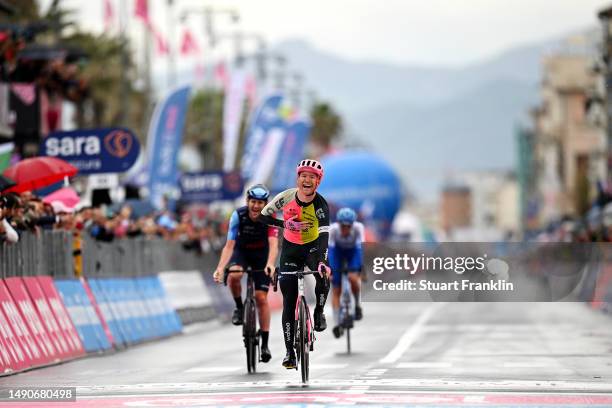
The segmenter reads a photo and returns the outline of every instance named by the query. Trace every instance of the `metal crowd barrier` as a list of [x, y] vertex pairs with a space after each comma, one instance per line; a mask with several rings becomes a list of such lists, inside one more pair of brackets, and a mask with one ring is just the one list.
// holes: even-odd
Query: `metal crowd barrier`
[[[160, 239], [132, 238], [119, 239], [109, 243], [97, 241], [85, 233], [79, 238], [74, 238], [72, 232], [60, 231], [44, 231], [37, 235], [28, 232], [21, 234], [19, 243], [14, 244], [0, 243], [0, 277], [48, 275], [59, 278], [75, 277], [75, 256], [80, 253], [82, 265], [82, 275], [91, 277], [142, 276], [167, 271], [180, 271], [189, 270], [212, 271], [217, 259], [217, 254], [199, 254], [194, 251], [185, 250], [179, 242], [168, 241]], [[80, 246], [75, 244], [75, 239], [80, 240]]]
[[72, 249], [73, 241], [72, 233], [63, 231], [43, 231], [38, 234], [27, 232], [21, 234], [19, 242], [15, 244], [4, 243], [0, 245], [0, 273], [2, 278], [18, 276], [30, 276], [47, 275], [60, 277], [65, 276], [74, 276]]

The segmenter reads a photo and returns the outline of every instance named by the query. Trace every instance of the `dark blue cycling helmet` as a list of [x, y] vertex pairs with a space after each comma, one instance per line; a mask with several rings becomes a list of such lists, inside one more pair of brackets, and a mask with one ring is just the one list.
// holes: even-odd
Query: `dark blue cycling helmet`
[[354, 210], [350, 208], [346, 207], [340, 209], [337, 213], [336, 218], [338, 223], [343, 224], [351, 225], [356, 221], [357, 217], [357, 216]]
[[268, 201], [270, 194], [269, 190], [262, 184], [258, 184], [253, 186], [247, 190], [247, 199], [254, 199], [259, 200]]

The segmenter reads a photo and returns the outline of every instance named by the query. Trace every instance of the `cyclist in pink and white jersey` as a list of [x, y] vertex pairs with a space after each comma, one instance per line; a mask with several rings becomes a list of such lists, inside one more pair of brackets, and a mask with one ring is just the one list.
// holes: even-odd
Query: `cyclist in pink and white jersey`
[[[316, 331], [324, 331], [327, 326], [323, 310], [329, 290], [329, 278], [331, 271], [328, 265], [328, 244], [330, 219], [328, 205], [324, 198], [316, 191], [323, 177], [323, 168], [319, 161], [309, 159], [301, 161], [297, 167], [297, 188], [287, 190], [279, 194], [264, 207], [258, 220], [267, 224], [284, 228], [283, 235], [284, 239], [280, 257], [280, 272], [302, 270], [306, 265], [311, 270], [320, 272], [316, 277], [316, 306], [314, 312], [314, 325]], [[297, 277], [293, 275], [280, 275], [279, 282], [283, 296], [283, 306], [282, 325], [287, 353], [282, 365], [289, 369], [296, 367], [296, 358], [293, 346], [295, 327], [295, 311], [298, 289]], [[275, 212], [283, 210], [283, 220], [274, 217]]]

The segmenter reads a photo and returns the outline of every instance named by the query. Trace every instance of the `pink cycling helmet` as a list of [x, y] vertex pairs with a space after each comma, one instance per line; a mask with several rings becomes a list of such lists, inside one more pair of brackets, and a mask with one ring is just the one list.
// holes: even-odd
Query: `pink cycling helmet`
[[315, 160], [311, 159], [306, 159], [301, 161], [298, 165], [296, 169], [298, 176], [302, 172], [310, 172], [316, 174], [319, 178], [320, 181], [323, 177], [324, 171], [321, 163]]

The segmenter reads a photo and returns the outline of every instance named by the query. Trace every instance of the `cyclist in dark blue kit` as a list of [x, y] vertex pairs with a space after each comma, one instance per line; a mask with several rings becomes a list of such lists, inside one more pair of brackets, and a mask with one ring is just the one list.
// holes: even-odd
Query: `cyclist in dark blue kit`
[[[249, 267], [253, 270], [265, 270], [266, 273], [261, 272], [253, 274], [255, 286], [255, 299], [257, 304], [262, 343], [261, 348], [261, 361], [268, 362], [271, 358], [271, 353], [268, 346], [270, 319], [270, 310], [268, 305], [267, 296], [270, 280], [270, 275], [274, 269], [278, 250], [278, 229], [261, 223], [257, 221], [263, 208], [266, 204], [270, 194], [267, 188], [261, 184], [251, 187], [247, 192], [247, 205], [237, 209], [233, 212], [231, 217], [226, 244], [222, 251], [219, 262], [214, 274], [215, 282], [222, 283], [224, 276], [224, 270], [227, 265], [231, 271], [244, 271]], [[228, 276], [228, 284], [236, 305], [231, 322], [235, 325], [243, 325], [243, 307], [241, 281], [243, 273], [233, 273]]]

